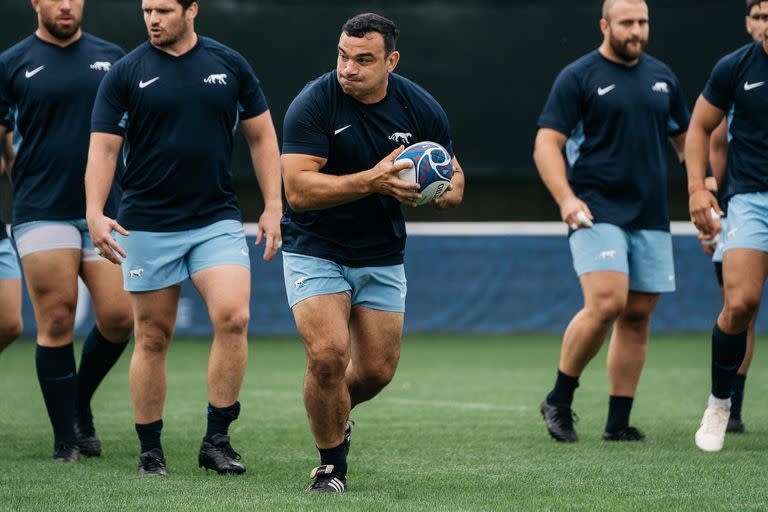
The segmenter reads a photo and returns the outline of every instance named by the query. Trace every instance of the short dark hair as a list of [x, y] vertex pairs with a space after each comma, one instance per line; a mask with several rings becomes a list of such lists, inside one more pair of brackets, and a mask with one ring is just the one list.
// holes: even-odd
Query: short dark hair
[[188, 9], [193, 3], [199, 3], [198, 0], [177, 0], [184, 10]]
[[760, 3], [767, 0], [746, 0], [746, 15], [750, 15], [752, 10], [755, 6], [759, 6]]
[[388, 55], [395, 51], [397, 39], [399, 35], [399, 30], [395, 24], [390, 20], [384, 17], [374, 13], [364, 13], [355, 16], [346, 21], [341, 28], [343, 32], [352, 37], [362, 38], [366, 33], [377, 32], [383, 36], [385, 49], [385, 54]]

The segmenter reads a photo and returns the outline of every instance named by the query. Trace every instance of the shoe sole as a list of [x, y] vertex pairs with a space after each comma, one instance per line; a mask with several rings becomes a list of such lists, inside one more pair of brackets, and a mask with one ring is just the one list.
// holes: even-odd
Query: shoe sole
[[243, 467], [242, 469], [238, 468], [229, 469], [221, 470], [216, 468], [212, 466], [207, 465], [204, 461], [199, 461], [199, 467], [204, 468], [206, 472], [209, 470], [214, 471], [220, 475], [240, 475], [245, 473], [246, 469]]

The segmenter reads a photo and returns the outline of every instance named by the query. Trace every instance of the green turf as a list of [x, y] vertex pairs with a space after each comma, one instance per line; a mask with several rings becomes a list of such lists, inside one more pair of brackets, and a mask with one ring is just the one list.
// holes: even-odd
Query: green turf
[[311, 496], [303, 493], [311, 469], [317, 462], [301, 399], [304, 354], [300, 342], [294, 339], [256, 340], [251, 344], [250, 365], [241, 397], [244, 412], [230, 431], [249, 471], [243, 477], [221, 477], [196, 468], [197, 448], [204, 429], [207, 341], [177, 339], [169, 355], [169, 386], [163, 442], [170, 470], [167, 478], [138, 478], [135, 473], [138, 452], [127, 385], [127, 354], [107, 379], [93, 402], [97, 425], [103, 444], [103, 457], [69, 465], [50, 464], [52, 440], [36, 378], [32, 343], [18, 342], [0, 356], [0, 510], [27, 511], [52, 510], [197, 510], [388, 510], [765, 510], [768, 506], [768, 426], [766, 361], [759, 346], [747, 388], [744, 417], [749, 433], [730, 436], [721, 454], [697, 452], [692, 439], [707, 398], [709, 349], [706, 335], [692, 336], [654, 336], [632, 421], [650, 438], [645, 444], [609, 444], [600, 440], [608, 402], [603, 352], [584, 375], [574, 406], [581, 419], [577, 426], [582, 441], [575, 445], [559, 445], [549, 439], [536, 408], [554, 380], [560, 340], [553, 336], [461, 337], [410, 337], [405, 339], [398, 376], [380, 397], [352, 412], [357, 423], [350, 458], [349, 493], [342, 495]]

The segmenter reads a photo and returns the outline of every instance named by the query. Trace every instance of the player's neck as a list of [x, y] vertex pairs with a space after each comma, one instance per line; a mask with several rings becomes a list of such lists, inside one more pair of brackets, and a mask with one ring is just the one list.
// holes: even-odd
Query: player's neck
[[612, 62], [622, 65], [626, 67], [634, 67], [640, 61], [640, 57], [631, 61], [627, 61], [619, 57], [613, 50], [610, 44], [606, 40], [599, 48], [598, 50], [603, 57]]
[[157, 49], [175, 57], [181, 56], [192, 50], [198, 44], [198, 37], [195, 31], [191, 31], [172, 45], [163, 47], [154, 45]]
[[38, 38], [48, 43], [62, 47], [65, 47], [79, 40], [82, 36], [82, 31], [80, 28], [70, 37], [66, 39], [61, 39], [54, 37], [44, 26], [39, 26], [35, 33]]

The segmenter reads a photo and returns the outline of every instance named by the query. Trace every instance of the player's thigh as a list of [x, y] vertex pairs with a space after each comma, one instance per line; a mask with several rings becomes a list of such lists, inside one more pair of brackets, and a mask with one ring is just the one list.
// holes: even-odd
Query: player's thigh
[[58, 249], [28, 253], [21, 260], [24, 271], [24, 276], [31, 301], [38, 317], [38, 323], [43, 324], [51, 318], [52, 310], [56, 309], [56, 316], [71, 314], [73, 321], [77, 299], [77, 280], [81, 259], [81, 249]]
[[0, 308], [0, 332], [4, 332], [20, 330], [22, 324], [21, 307], [22, 303], [21, 294], [21, 281], [20, 277], [12, 278], [3, 277], [0, 274], [0, 304], [3, 304]]
[[327, 357], [347, 359], [349, 352], [350, 333], [349, 329], [350, 311], [351, 307], [349, 296], [346, 292], [337, 293], [314, 295], [295, 304], [292, 309], [297, 328], [305, 344], [305, 349], [310, 360], [317, 360]]
[[232, 264], [224, 264], [205, 268], [192, 274], [191, 280], [206, 304], [214, 328], [231, 326], [238, 329], [248, 326], [251, 281], [250, 270], [244, 266]]
[[389, 373], [396, 367], [399, 360], [404, 318], [404, 313], [378, 310], [357, 306], [352, 308], [350, 322], [351, 344], [351, 357], [356, 368], [367, 374], [375, 374], [380, 371]]
[[756, 307], [759, 303], [762, 295], [765, 280], [768, 275], [768, 253], [759, 250], [742, 248], [732, 248], [726, 250], [723, 260], [723, 292], [726, 305], [752, 304]]
[[114, 323], [125, 324], [122, 326], [130, 328], [132, 324], [132, 308], [129, 294], [123, 288], [123, 275], [119, 266], [97, 256], [98, 260], [84, 260], [81, 265], [80, 274], [91, 296], [95, 315], [98, 322], [104, 320]]
[[141, 292], [130, 292], [130, 298], [134, 316], [135, 334], [135, 340], [136, 346], [151, 352], [162, 352], [169, 346], [175, 329], [181, 286], [175, 285], [163, 289]]
[[629, 274], [630, 278], [629, 287], [631, 291], [654, 294], [659, 293], [669, 293], [675, 291], [675, 274], [673, 257], [672, 238], [670, 232], [658, 230], [635, 230], [629, 232]]
[[586, 309], [593, 311], [607, 319], [616, 317], [624, 311], [627, 303], [629, 292], [629, 277], [627, 273], [616, 271], [592, 271], [579, 276]]

